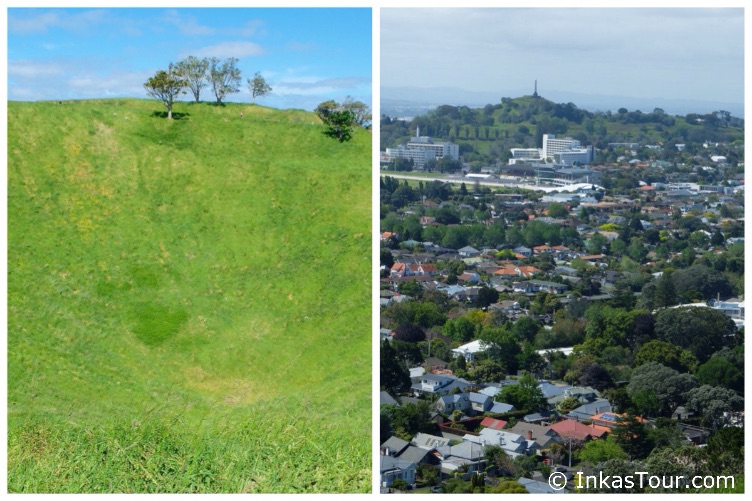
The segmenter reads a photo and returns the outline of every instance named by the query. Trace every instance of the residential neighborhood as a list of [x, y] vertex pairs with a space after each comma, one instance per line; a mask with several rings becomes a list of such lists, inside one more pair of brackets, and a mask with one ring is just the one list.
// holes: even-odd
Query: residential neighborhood
[[[482, 167], [442, 153], [456, 150], [419, 132], [411, 145], [441, 143], [415, 170], [405, 168], [404, 157], [394, 160], [382, 154], [381, 201], [381, 492], [515, 492], [548, 493], [573, 491], [577, 473], [632, 471], [637, 467], [667, 474], [743, 474], [744, 370], [744, 192], [743, 161], [727, 161], [744, 143], [686, 143], [663, 161], [660, 146], [638, 143], [596, 146], [560, 141], [556, 152], [510, 151], [510, 164]], [[562, 490], [552, 489], [547, 480], [552, 472], [564, 473], [568, 483]], [[580, 155], [575, 178], [566, 162], [570, 153]], [[545, 147], [562, 138], [545, 137]]]

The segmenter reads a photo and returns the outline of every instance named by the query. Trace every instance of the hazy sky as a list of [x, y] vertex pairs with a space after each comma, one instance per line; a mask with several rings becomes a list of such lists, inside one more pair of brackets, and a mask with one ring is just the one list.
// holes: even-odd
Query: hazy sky
[[534, 80], [538, 80], [541, 95], [552, 89], [573, 93], [718, 101], [742, 103], [744, 94], [744, 28], [743, 9], [718, 9], [532, 8], [501, 8], [497, 9], [382, 9], [381, 14], [381, 87], [457, 87], [473, 91], [493, 91], [499, 96], [515, 97], [532, 93]]
[[[143, 83], [157, 71], [190, 55], [199, 57], [238, 58], [243, 82], [240, 93], [233, 94], [226, 100], [250, 102], [251, 97], [245, 80], [259, 70], [273, 88], [272, 94], [258, 100], [259, 104], [280, 108], [301, 108], [310, 110], [323, 101], [330, 99], [341, 101], [349, 95], [370, 105], [372, 85], [371, 42], [371, 9], [195, 9], [185, 8], [145, 9], [141, 8], [103, 9], [92, 8], [74, 9], [13, 8], [8, 10], [8, 99], [13, 100], [44, 100], [128, 97], [147, 98]], [[210, 89], [205, 88], [201, 100], [213, 100]]]

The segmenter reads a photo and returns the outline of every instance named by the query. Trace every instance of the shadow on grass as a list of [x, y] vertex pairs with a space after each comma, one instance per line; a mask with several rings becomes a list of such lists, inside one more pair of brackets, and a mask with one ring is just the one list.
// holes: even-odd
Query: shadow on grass
[[[172, 118], [176, 120], [184, 119], [190, 117], [190, 113], [174, 112], [172, 114]], [[168, 114], [166, 111], [154, 111], [151, 115], [152, 117], [167, 118]]]

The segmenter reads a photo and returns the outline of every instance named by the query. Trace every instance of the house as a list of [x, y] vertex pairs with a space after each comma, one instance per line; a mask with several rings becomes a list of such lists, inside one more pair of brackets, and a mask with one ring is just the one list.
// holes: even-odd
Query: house
[[533, 494], [556, 494], [567, 493], [568, 491], [563, 489], [559, 490], [554, 489], [549, 482], [540, 481], [531, 479], [525, 477], [521, 477], [516, 481], [520, 484], [524, 486], [528, 493]]
[[472, 385], [466, 380], [443, 374], [424, 374], [420, 382], [412, 385], [411, 389], [415, 395], [425, 394], [434, 395], [445, 395], [450, 393], [456, 388], [461, 392]]
[[480, 255], [480, 251], [470, 246], [465, 246], [465, 247], [458, 249], [459, 256], [467, 258], [472, 257], [476, 257]]
[[[604, 413], [593, 415], [590, 419], [593, 425], [598, 426], [605, 428], [612, 429], [616, 427], [619, 423], [619, 420], [626, 417], [626, 414], [618, 414], [610, 412], [604, 412]], [[638, 416], [634, 416], [636, 420], [644, 424], [646, 421], [645, 419]]]
[[598, 398], [574, 409], [565, 416], [569, 418], [577, 420], [587, 420], [598, 414], [606, 412], [611, 412], [612, 408], [610, 402], [606, 399]]
[[417, 433], [413, 438], [410, 443], [412, 445], [426, 449], [438, 449], [449, 445], [450, 439], [424, 433]]
[[513, 405], [506, 403], [498, 402], [494, 401], [491, 409], [487, 412], [495, 414], [502, 414], [515, 411], [517, 409]]
[[533, 250], [527, 247], [523, 246], [518, 246], [512, 250], [514, 253], [519, 254], [525, 257], [526, 258], [531, 257], [533, 254]]
[[573, 388], [571, 385], [561, 385], [552, 383], [546, 380], [541, 380], [538, 382], [538, 386], [543, 394], [544, 398], [548, 399], [560, 396], [567, 390]]
[[426, 372], [425, 368], [421, 366], [419, 367], [415, 367], [409, 368], [410, 378], [412, 383], [418, 383]]
[[499, 311], [508, 315], [512, 315], [520, 311], [521, 309], [519, 302], [512, 300], [504, 300], [497, 303], [490, 305], [489, 308], [490, 309]]
[[416, 464], [397, 458], [390, 456], [382, 455], [380, 458], [380, 481], [381, 487], [386, 488], [392, 487], [395, 480], [401, 480], [412, 486], [415, 484]]
[[390, 232], [384, 232], [380, 235], [380, 239], [382, 242], [386, 242], [391, 239], [395, 239], [398, 237], [396, 233]]
[[466, 283], [480, 283], [480, 277], [478, 273], [472, 272], [465, 272], [457, 277], [458, 281]]
[[488, 411], [493, 407], [493, 403], [492, 398], [486, 395], [479, 393], [471, 392], [469, 394], [470, 406], [473, 411], [480, 414], [484, 413]]
[[481, 426], [498, 430], [502, 429], [508, 424], [507, 421], [496, 419], [490, 417], [486, 417], [480, 422]]
[[522, 455], [532, 455], [536, 453], [539, 447], [533, 439], [529, 441], [521, 435], [502, 430], [490, 428], [483, 428], [477, 436], [468, 434], [463, 437], [463, 440], [482, 444], [485, 446], [495, 445], [501, 448], [512, 458]]
[[552, 445], [561, 441], [555, 431], [545, 426], [534, 424], [522, 421], [515, 424], [510, 431], [525, 437], [529, 440], [535, 440], [540, 449], [547, 449]]
[[465, 412], [471, 409], [471, 404], [469, 396], [467, 393], [456, 393], [458, 394], [443, 395], [437, 400], [435, 405], [437, 410], [445, 414], [449, 414], [455, 411]]
[[523, 420], [528, 423], [535, 423], [554, 422], [558, 420], [559, 414], [555, 411], [549, 410], [528, 414], [523, 417]]
[[445, 474], [452, 475], [458, 472], [463, 472], [463, 478], [469, 478], [469, 475], [477, 471], [481, 471], [485, 469], [485, 462], [484, 451], [485, 447], [481, 444], [469, 441], [464, 441], [457, 445], [444, 447], [437, 449], [441, 456], [441, 472]]
[[556, 396], [547, 398], [550, 405], [556, 405], [566, 398], [571, 397], [577, 398], [579, 402], [584, 404], [594, 401], [600, 397], [600, 395], [596, 390], [591, 387], [568, 387], [563, 392]]
[[474, 362], [476, 353], [484, 352], [488, 347], [486, 342], [481, 340], [475, 340], [471, 342], [460, 346], [451, 350], [454, 355], [457, 356], [462, 355], [467, 362]]
[[573, 439], [574, 440], [586, 441], [593, 438], [603, 438], [609, 431], [609, 429], [593, 425], [586, 425], [571, 419], [565, 419], [548, 427], [553, 430], [558, 436], [565, 440]]
[[436, 449], [428, 449], [410, 445], [398, 455], [399, 459], [419, 465], [422, 464], [439, 465], [440, 461]]
[[380, 394], [380, 405], [389, 405], [400, 406], [399, 402], [392, 397], [389, 393], [385, 391], [381, 391]]
[[410, 444], [410, 443], [393, 435], [386, 441], [380, 446], [381, 455], [391, 456], [396, 457], [400, 455]]
[[527, 294], [533, 294], [542, 291], [554, 294], [563, 294], [569, 287], [570, 285], [537, 280], [527, 280], [529, 281], [514, 282], [513, 287], [515, 292], [521, 292]]

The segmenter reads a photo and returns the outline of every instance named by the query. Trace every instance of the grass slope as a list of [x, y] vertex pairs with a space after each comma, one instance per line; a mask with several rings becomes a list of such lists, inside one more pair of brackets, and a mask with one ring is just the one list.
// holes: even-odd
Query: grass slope
[[158, 102], [137, 100], [104, 100], [62, 103], [9, 103], [8, 116], [8, 434], [8, 483], [10, 492], [362, 492], [370, 490], [371, 375], [370, 352], [370, 134], [358, 130], [351, 142], [342, 144], [324, 136], [322, 124], [310, 113], [243, 105], [177, 104], [173, 122], [161, 118]]

